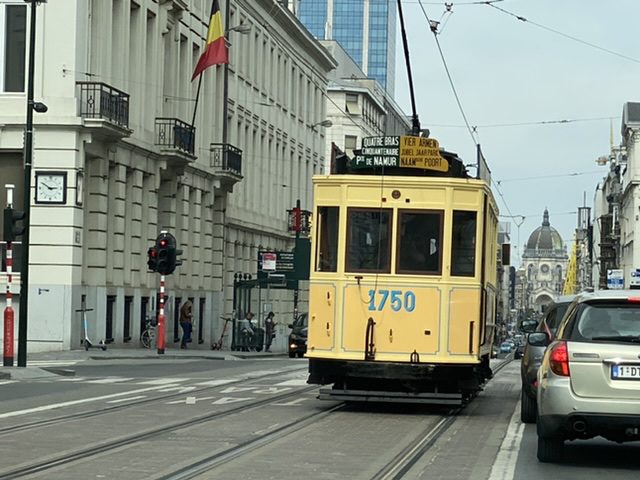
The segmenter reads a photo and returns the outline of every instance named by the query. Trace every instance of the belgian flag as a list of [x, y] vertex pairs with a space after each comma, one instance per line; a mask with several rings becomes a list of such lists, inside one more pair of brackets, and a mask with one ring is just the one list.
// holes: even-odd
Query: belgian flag
[[210, 21], [205, 49], [199, 60], [192, 77], [192, 81], [207, 68], [213, 65], [228, 63], [228, 50], [225, 38], [220, 8], [218, 0], [213, 0]]

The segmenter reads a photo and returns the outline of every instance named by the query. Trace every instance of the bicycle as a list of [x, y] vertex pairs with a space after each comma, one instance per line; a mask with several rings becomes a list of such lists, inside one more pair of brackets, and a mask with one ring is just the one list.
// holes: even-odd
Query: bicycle
[[145, 328], [142, 332], [140, 336], [140, 340], [143, 346], [148, 349], [152, 347], [155, 342], [156, 336], [156, 329], [157, 323], [153, 317], [147, 317], [145, 323]]

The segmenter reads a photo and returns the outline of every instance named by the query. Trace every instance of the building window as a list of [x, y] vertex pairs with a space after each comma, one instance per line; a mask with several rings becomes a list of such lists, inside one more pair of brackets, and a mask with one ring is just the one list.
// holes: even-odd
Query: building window
[[348, 156], [352, 157], [354, 155], [353, 151], [357, 149], [357, 136], [349, 135], [345, 135], [344, 144], [345, 152]]
[[337, 268], [339, 215], [339, 207], [318, 207], [317, 216], [317, 229], [316, 233], [317, 237], [316, 256], [316, 271], [323, 272], [336, 272]]
[[14, 4], [0, 5], [0, 92], [24, 92], [25, 88], [25, 63], [26, 41], [26, 5], [16, 3]]
[[351, 94], [347, 93], [346, 95], [345, 102], [346, 112], [352, 114], [360, 114], [361, 112], [358, 102], [358, 94]]

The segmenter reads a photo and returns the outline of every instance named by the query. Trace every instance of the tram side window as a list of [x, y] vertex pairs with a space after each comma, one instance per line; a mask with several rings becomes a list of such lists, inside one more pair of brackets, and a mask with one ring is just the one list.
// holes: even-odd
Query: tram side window
[[390, 243], [391, 211], [384, 209], [377, 209], [373, 210], [354, 208], [348, 208], [347, 249], [346, 270], [352, 272], [367, 272], [390, 273]]
[[476, 244], [476, 212], [472, 211], [453, 211], [453, 218], [452, 244], [451, 257], [451, 276], [475, 276]]
[[337, 272], [337, 266], [338, 244], [339, 212], [339, 207], [318, 207], [318, 218], [316, 236], [317, 234], [316, 271], [325, 272]]
[[412, 274], [441, 274], [442, 219], [444, 214], [440, 211], [430, 211], [400, 210], [398, 224], [398, 239], [397, 272]]

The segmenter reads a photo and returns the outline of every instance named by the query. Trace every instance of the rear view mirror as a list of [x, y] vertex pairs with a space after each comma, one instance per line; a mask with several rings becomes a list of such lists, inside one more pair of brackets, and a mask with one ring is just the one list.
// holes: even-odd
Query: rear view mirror
[[523, 332], [528, 333], [532, 333], [536, 331], [538, 321], [534, 320], [523, 320], [520, 325], [520, 328]]
[[530, 333], [527, 340], [530, 346], [534, 346], [541, 347], [545, 347], [549, 345], [550, 341], [548, 334], [545, 332], [536, 332], [534, 333]]

